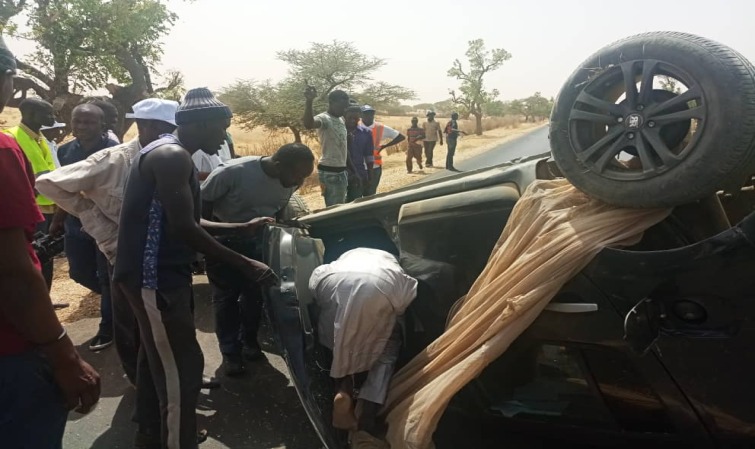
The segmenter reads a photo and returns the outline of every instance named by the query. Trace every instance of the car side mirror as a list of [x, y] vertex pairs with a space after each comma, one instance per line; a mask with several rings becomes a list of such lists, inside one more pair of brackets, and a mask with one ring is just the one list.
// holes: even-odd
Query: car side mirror
[[660, 302], [649, 298], [645, 298], [633, 307], [625, 317], [624, 328], [625, 333], [624, 338], [632, 350], [641, 355], [646, 355], [659, 338], [661, 331], [661, 322], [663, 315]]

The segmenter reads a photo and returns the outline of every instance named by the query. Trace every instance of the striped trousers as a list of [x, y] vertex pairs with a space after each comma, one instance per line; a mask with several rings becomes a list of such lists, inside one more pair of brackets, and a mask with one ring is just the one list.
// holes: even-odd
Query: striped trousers
[[140, 433], [159, 436], [162, 449], [193, 449], [197, 447], [196, 407], [201, 386], [204, 363], [202, 352], [196, 338], [193, 313], [193, 293], [191, 285], [168, 291], [145, 289], [137, 290], [121, 282], [120, 287], [131, 305], [139, 325], [140, 342], [137, 366], [137, 383], [135, 420]]

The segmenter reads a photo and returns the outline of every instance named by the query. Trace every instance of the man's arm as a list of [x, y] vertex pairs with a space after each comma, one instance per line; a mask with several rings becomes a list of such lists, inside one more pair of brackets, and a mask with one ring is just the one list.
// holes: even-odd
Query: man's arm
[[307, 86], [304, 93], [306, 101], [304, 115], [302, 120], [304, 125], [306, 129], [310, 130], [319, 128], [323, 125], [319, 120], [315, 120], [313, 112], [313, 102], [316, 97], [317, 93], [315, 89], [311, 86]]
[[368, 181], [371, 181], [373, 175], [372, 171], [374, 167], [374, 144], [371, 133], [369, 135], [369, 139], [364, 138], [365, 142], [363, 150], [362, 148], [362, 153], [364, 160], [364, 162], [367, 168], [367, 173]]
[[406, 140], [406, 136], [397, 131], [390, 127], [384, 126], [384, 133], [387, 131], [397, 135], [388, 143], [384, 145], [382, 145], [378, 148], [378, 151], [381, 151], [386, 148], [396, 145], [405, 140]]
[[157, 197], [160, 201], [167, 217], [170, 232], [174, 233], [194, 250], [237, 268], [254, 281], [268, 279], [270, 275], [269, 267], [261, 263], [247, 258], [229, 249], [218, 242], [197, 223], [194, 218], [194, 207], [192, 194], [188, 181], [189, 177], [193, 175], [193, 163], [188, 153], [183, 148], [173, 145], [150, 152], [143, 161], [141, 169], [148, 176], [155, 180]]
[[45, 281], [40, 271], [36, 269], [29, 255], [23, 229], [19, 228], [0, 229], [0, 245], [5, 251], [0, 261], [0, 307], [6, 320], [16, 328], [26, 340], [38, 346], [39, 351], [46, 356], [52, 367], [55, 380], [62, 392], [69, 410], [74, 408], [81, 413], [88, 413], [100, 398], [100, 379], [98, 374], [91, 366], [81, 359], [72, 342], [65, 332], [54, 311]]
[[96, 154], [96, 155], [79, 162], [62, 167], [38, 177], [36, 181], [36, 189], [45, 196], [55, 202], [57, 206], [72, 214], [78, 216], [81, 212], [90, 209], [94, 203], [82, 194], [99, 188], [108, 177], [112, 165], [103, 160], [104, 155]]
[[437, 128], [437, 132], [439, 137], [439, 141], [441, 146], [443, 145], [443, 130], [441, 127], [439, 122], [435, 122], [438, 123]]

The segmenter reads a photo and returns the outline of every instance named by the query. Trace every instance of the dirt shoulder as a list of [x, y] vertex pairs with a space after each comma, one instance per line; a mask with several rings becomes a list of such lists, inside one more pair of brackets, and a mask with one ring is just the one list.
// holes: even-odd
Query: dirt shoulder
[[[482, 136], [469, 136], [460, 138], [458, 144], [455, 156], [455, 161], [461, 161], [476, 156], [508, 141], [528, 133], [544, 125], [543, 123], [523, 123], [517, 128], [500, 128], [488, 131]], [[426, 168], [422, 171], [415, 170], [411, 175], [406, 172], [405, 157], [405, 151], [383, 155], [383, 173], [378, 193], [388, 192], [403, 187], [435, 172], [445, 170], [442, 168]], [[301, 196], [312, 211], [324, 208], [325, 206], [319, 187]], [[442, 167], [447, 153], [447, 146], [436, 146], [433, 159]]]

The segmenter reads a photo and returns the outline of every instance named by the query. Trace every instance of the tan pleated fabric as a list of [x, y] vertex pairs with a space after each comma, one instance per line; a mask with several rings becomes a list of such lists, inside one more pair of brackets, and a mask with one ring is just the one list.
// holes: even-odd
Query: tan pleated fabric
[[490, 363], [502, 355], [510, 345], [538, 316], [563, 285], [587, 265], [602, 248], [609, 246], [625, 246], [637, 243], [645, 230], [667, 217], [671, 210], [617, 208], [588, 197], [563, 179], [537, 181], [528, 187], [517, 204], [485, 268], [450, 321], [446, 331], [398, 373], [393, 379], [384, 411], [389, 427], [387, 439], [393, 449], [426, 449], [430, 447], [433, 433], [450, 399]]

